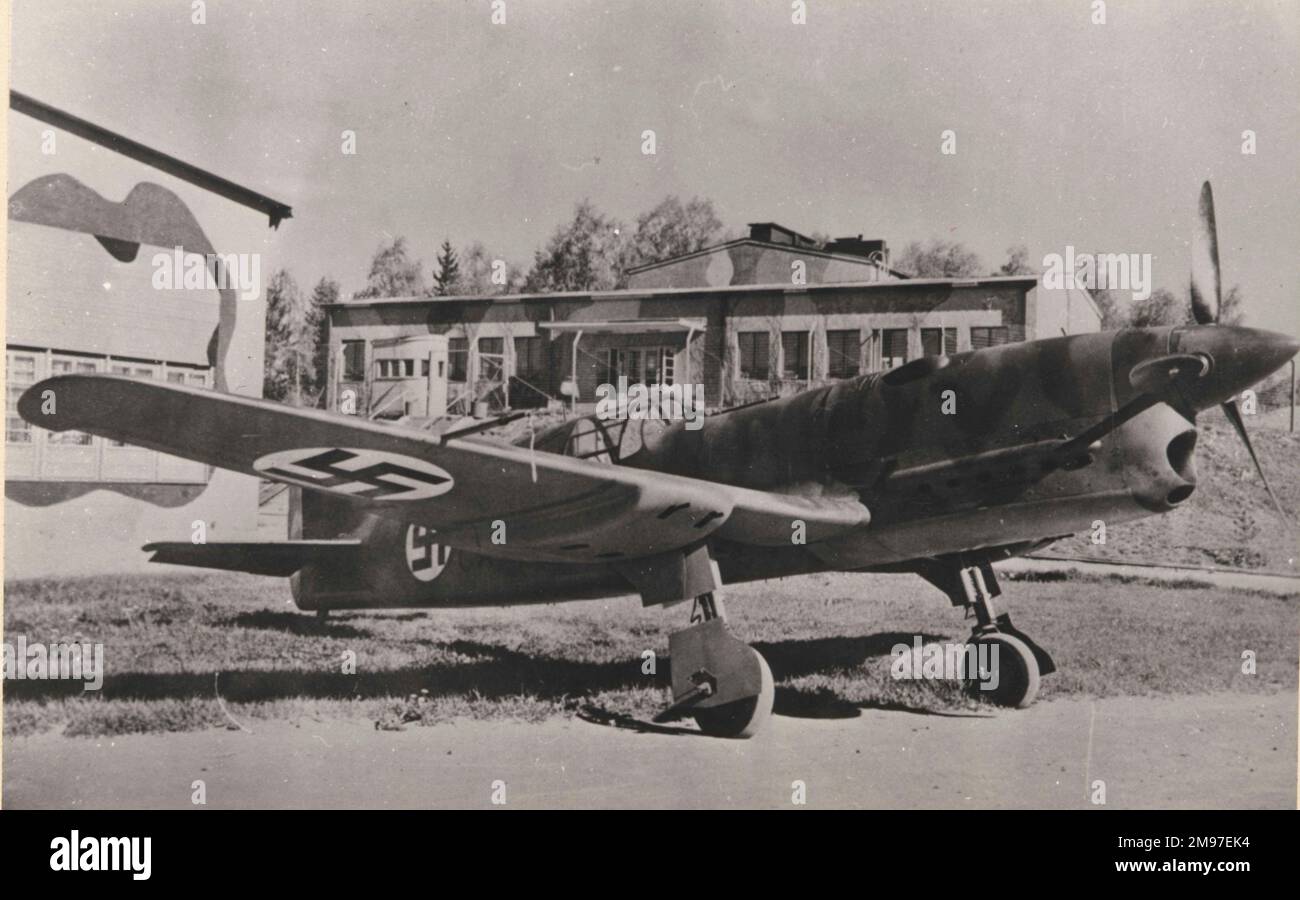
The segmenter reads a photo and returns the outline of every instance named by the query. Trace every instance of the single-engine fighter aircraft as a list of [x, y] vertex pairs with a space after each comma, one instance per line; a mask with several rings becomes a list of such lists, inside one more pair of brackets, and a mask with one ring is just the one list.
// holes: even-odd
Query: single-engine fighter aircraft
[[483, 437], [479, 427], [438, 435], [218, 392], [100, 375], [61, 375], [32, 386], [18, 402], [23, 419], [54, 432], [75, 429], [294, 486], [289, 540], [253, 543], [147, 544], [155, 561], [291, 577], [297, 605], [306, 610], [504, 605], [638, 594], [646, 605], [695, 600], [691, 626], [670, 636], [673, 702], [660, 719], [693, 717], [706, 734], [749, 737], [771, 713], [773, 675], [761, 655], [730, 633], [717, 593], [723, 584], [829, 570], [915, 572], [977, 618], [970, 641], [999, 649], [997, 672], [967, 672], [968, 681], [1000, 704], [1027, 707], [1053, 662], [994, 607], [999, 588], [990, 564], [1092, 526], [1173, 510], [1194, 492], [1197, 413], [1221, 404], [1260, 468], [1233, 397], [1282, 366], [1300, 346], [1285, 334], [1216, 324], [1221, 288], [1209, 183], [1202, 189], [1192, 282], [1195, 325], [1070, 335], [912, 361], [899, 368], [708, 416], [697, 431], [676, 423], [578, 418], [512, 444]]

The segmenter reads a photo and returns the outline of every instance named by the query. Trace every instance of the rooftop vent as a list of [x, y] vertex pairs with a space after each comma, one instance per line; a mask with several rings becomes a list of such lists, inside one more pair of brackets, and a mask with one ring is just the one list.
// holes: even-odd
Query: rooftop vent
[[870, 258], [878, 254], [878, 258], [883, 262], [887, 257], [888, 251], [886, 241], [878, 239], [866, 241], [860, 233], [855, 237], [840, 237], [829, 242], [824, 249], [829, 252]]
[[817, 243], [813, 239], [773, 222], [749, 223], [750, 239], [766, 243], [777, 244], [799, 247], [816, 247]]

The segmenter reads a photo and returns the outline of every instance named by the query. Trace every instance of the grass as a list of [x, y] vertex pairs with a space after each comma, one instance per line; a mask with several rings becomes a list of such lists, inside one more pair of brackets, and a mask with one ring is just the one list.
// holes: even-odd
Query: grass
[[1106, 545], [1093, 544], [1087, 532], [1055, 543], [1043, 555], [1072, 556], [1102, 561], [1168, 563], [1201, 566], [1230, 567], [1292, 575], [1300, 574], [1296, 520], [1300, 511], [1300, 434], [1286, 431], [1285, 409], [1273, 414], [1245, 418], [1268, 479], [1292, 521], [1285, 521], [1271, 503], [1244, 446], [1219, 409], [1206, 411], [1198, 416], [1198, 442], [1196, 452], [1197, 488], [1187, 503], [1170, 513], [1109, 526]]
[[[339, 717], [367, 719], [380, 729], [467, 717], [527, 720], [578, 715], [602, 721], [646, 722], [669, 701], [668, 632], [686, 625], [687, 607], [644, 610], [635, 598], [516, 608], [336, 614], [323, 624], [291, 607], [285, 582], [230, 574], [160, 575], [17, 581], [6, 586], [5, 640], [102, 642], [107, 672], [102, 692], [83, 693], [78, 682], [6, 681], [4, 732], [11, 735], [53, 730], [83, 736], [257, 726], [259, 720]], [[1161, 694], [1296, 689], [1297, 600], [1221, 589], [1153, 586], [1111, 579], [1023, 580], [1003, 582], [1015, 623], [1054, 655], [1060, 671], [1044, 679], [1041, 700], [1072, 695]], [[970, 627], [940, 594], [914, 576], [828, 574], [739, 586], [726, 593], [733, 628], [768, 658], [778, 684], [776, 714], [805, 717], [847, 716], [866, 706], [941, 713], [975, 706], [953, 683], [897, 681], [889, 677], [890, 648], [919, 634], [926, 640], [963, 640]], [[1241, 674], [1242, 651], [1255, 651], [1257, 674]], [[655, 675], [642, 674], [644, 650], [659, 653]]]

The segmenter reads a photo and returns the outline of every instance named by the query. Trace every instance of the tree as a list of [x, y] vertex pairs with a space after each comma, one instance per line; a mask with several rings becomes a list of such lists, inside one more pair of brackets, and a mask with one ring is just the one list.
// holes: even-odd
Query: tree
[[623, 272], [628, 258], [628, 248], [621, 223], [603, 216], [587, 199], [576, 205], [572, 221], [557, 228], [544, 249], [536, 252], [532, 269], [527, 277], [526, 290], [538, 292], [607, 290], [622, 287], [625, 283]]
[[[1195, 323], [1189, 293], [1181, 296], [1162, 288], [1154, 291], [1144, 300], [1134, 301], [1128, 309], [1127, 324], [1132, 327], [1152, 327]], [[1239, 286], [1234, 286], [1222, 294], [1218, 323], [1225, 325], [1240, 325], [1244, 318], [1243, 299]]]
[[920, 278], [967, 277], [976, 275], [986, 271], [977, 254], [967, 249], [961, 243], [932, 238], [924, 245], [916, 241], [909, 243], [898, 258], [893, 263], [894, 268]]
[[[1239, 286], [1234, 286], [1222, 295], [1218, 320], [1220, 324], [1229, 325], [1241, 325], [1244, 319], [1243, 298]], [[1189, 309], [1190, 307], [1190, 294], [1189, 296]]]
[[1133, 301], [1128, 312], [1128, 324], [1132, 327], [1153, 327], [1186, 324], [1191, 318], [1190, 303], [1164, 288], [1154, 290], [1146, 299]]
[[421, 261], [410, 261], [404, 237], [398, 236], [388, 245], [381, 245], [373, 257], [366, 287], [353, 296], [359, 299], [424, 295], [426, 292]]
[[1037, 270], [1030, 264], [1027, 247], [1023, 244], [1010, 246], [1007, 251], [1008, 259], [1000, 268], [996, 274], [1005, 276], [1037, 274]]
[[288, 270], [280, 269], [272, 275], [267, 287], [266, 340], [264, 371], [264, 397], [298, 406], [304, 405], [304, 397], [311, 397], [313, 404], [317, 383], [315, 372], [321, 311], [311, 297], [304, 296]]
[[319, 406], [324, 402], [328, 380], [329, 354], [329, 318], [324, 308], [326, 305], [339, 302], [340, 288], [338, 283], [330, 278], [323, 277], [318, 281], [311, 295], [311, 303], [318, 313], [315, 343], [315, 352], [312, 365], [313, 385], [317, 396], [315, 405]]
[[437, 257], [438, 270], [434, 275], [435, 286], [434, 291], [435, 295], [446, 296], [458, 290], [460, 278], [460, 269], [456, 252], [452, 247], [449, 240], [445, 239], [441, 247], [441, 251]]
[[1101, 313], [1101, 330], [1107, 331], [1120, 329], [1126, 327], [1128, 323], [1128, 311], [1123, 300], [1116, 291], [1108, 289], [1095, 289], [1089, 292]]
[[460, 283], [458, 290], [471, 295], [483, 295], [518, 292], [524, 289], [526, 276], [519, 265], [494, 257], [481, 242], [475, 241], [462, 249], [459, 254], [460, 270]]
[[632, 266], [670, 258], [698, 251], [716, 242], [722, 227], [711, 200], [694, 197], [685, 205], [674, 195], [669, 195], [655, 207], [638, 218], [636, 231], [632, 238], [628, 261]]

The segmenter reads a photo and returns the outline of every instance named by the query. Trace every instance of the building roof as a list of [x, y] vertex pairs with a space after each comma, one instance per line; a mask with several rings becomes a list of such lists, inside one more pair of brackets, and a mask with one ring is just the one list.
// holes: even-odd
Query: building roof
[[703, 331], [707, 330], [707, 319], [677, 318], [666, 319], [644, 318], [600, 321], [558, 321], [537, 323], [538, 328], [556, 332], [582, 332], [620, 334], [664, 333]]
[[1030, 288], [1038, 283], [1037, 275], [1014, 275], [1010, 276], [983, 276], [968, 278], [898, 278], [859, 282], [834, 282], [793, 285], [788, 283], [627, 289], [602, 291], [548, 292], [533, 293], [430, 296], [426, 295], [355, 300], [342, 300], [324, 306], [336, 309], [363, 308], [372, 306], [456, 303], [507, 303], [542, 302], [571, 299], [576, 300], [627, 299], [666, 296], [754, 293], [780, 291], [793, 294], [842, 290], [913, 289], [939, 286], [962, 287], [1019, 284]]
[[[859, 255], [834, 252], [812, 246], [777, 243], [757, 240], [751, 237], [744, 237], [703, 248], [697, 251], [647, 263], [626, 269], [624, 274], [631, 275], [675, 264], [735, 247], [750, 245], [806, 256], [833, 259], [878, 269], [884, 268], [880, 263]], [[899, 274], [889, 269], [889, 274]]]

